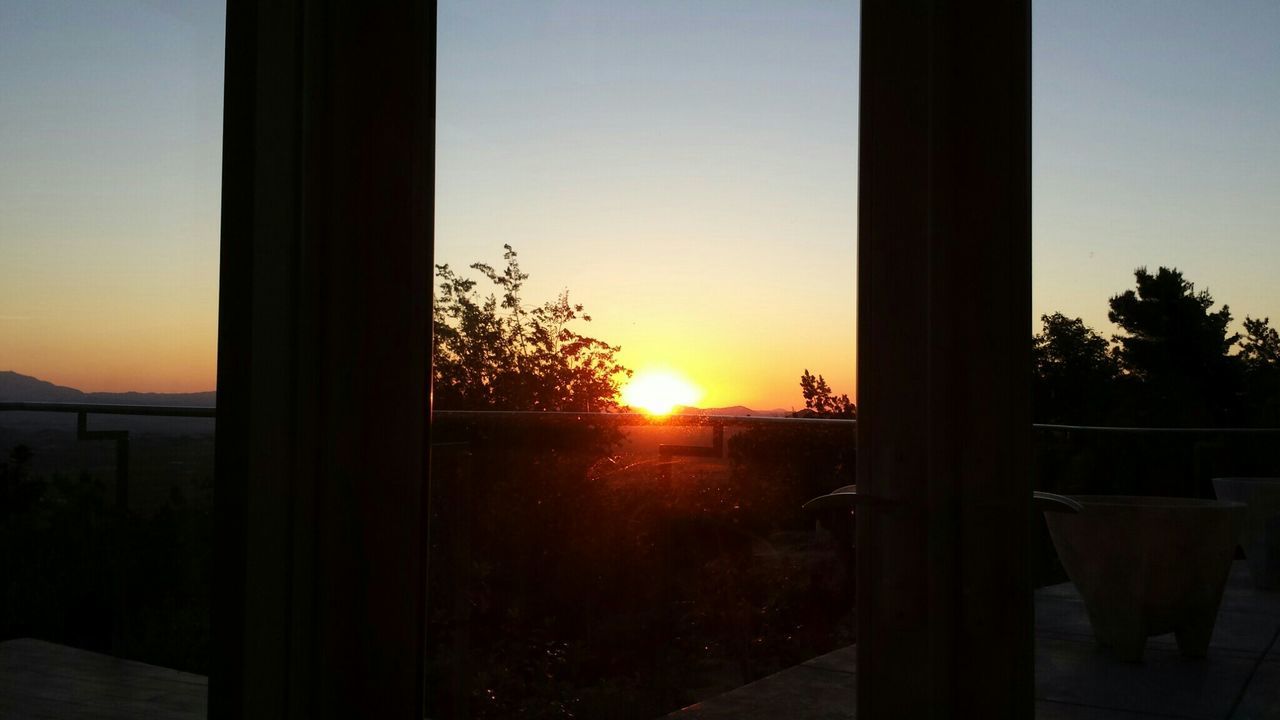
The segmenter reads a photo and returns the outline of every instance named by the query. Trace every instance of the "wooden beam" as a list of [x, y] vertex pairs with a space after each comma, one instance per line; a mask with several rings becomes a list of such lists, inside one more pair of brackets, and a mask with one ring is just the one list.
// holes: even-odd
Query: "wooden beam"
[[232, 0], [228, 4], [217, 425], [214, 644], [210, 683], [210, 718], [420, 718], [422, 705], [425, 497], [428, 427], [432, 223], [435, 3], [414, 1], [294, 0], [266, 3]]
[[1028, 0], [965, 4], [934, 0], [867, 0], [862, 7], [858, 302], [858, 491], [885, 501], [858, 507], [858, 716], [870, 718], [1029, 717], [1033, 714], [1032, 621], [1028, 549], [1031, 489], [1029, 480], [1030, 186], [1030, 16]]

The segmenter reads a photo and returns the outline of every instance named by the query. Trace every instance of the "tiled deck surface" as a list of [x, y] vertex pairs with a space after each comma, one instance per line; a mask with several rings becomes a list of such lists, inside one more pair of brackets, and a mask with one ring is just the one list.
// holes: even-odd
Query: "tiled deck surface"
[[205, 716], [207, 681], [205, 677], [32, 639], [15, 639], [0, 643], [0, 718], [7, 720], [135, 720], [202, 720]]
[[[1280, 719], [1280, 592], [1264, 592], [1253, 589], [1243, 562], [1237, 562], [1226, 590], [1207, 660], [1184, 660], [1177, 652], [1172, 635], [1150, 638], [1142, 664], [1125, 663], [1113, 659], [1096, 647], [1081, 600], [1070, 583], [1044, 588], [1036, 594], [1036, 716], [1043, 720], [1135, 720], [1142, 718]], [[677, 720], [745, 720], [783, 718], [794, 720], [835, 720], [855, 717], [856, 665], [852, 646], [823, 656], [693, 706], [670, 716]]]

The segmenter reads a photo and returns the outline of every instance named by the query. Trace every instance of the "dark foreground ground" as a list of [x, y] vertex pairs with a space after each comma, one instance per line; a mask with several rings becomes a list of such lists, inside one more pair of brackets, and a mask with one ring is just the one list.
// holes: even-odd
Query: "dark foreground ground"
[[[1251, 587], [1243, 561], [1236, 563], [1221, 608], [1207, 660], [1184, 660], [1177, 652], [1172, 635], [1149, 639], [1143, 664], [1117, 662], [1095, 646], [1080, 597], [1070, 582], [1048, 587], [1036, 592], [1036, 717], [1045, 720], [1136, 720], [1140, 718], [1255, 719], [1280, 718], [1280, 592], [1262, 592]], [[674, 720], [760, 720], [785, 717], [794, 720], [835, 720], [855, 717], [856, 664], [852, 645], [670, 715]]]
[[[1095, 647], [1079, 596], [1067, 582], [1037, 591], [1037, 717], [1048, 720], [1087, 718], [1130, 720], [1141, 718], [1280, 718], [1280, 593], [1255, 591], [1249, 582], [1242, 562], [1235, 565], [1207, 660], [1181, 659], [1170, 636], [1150, 639], [1144, 663], [1130, 664], [1113, 660]], [[192, 720], [203, 718], [207, 683], [203, 677], [29, 639], [0, 642], [0, 718], [48, 718], [109, 720], [144, 717], [160, 720]], [[677, 720], [762, 719], [822, 720], [852, 717], [857, 680], [854, 648], [850, 645], [673, 714]]]

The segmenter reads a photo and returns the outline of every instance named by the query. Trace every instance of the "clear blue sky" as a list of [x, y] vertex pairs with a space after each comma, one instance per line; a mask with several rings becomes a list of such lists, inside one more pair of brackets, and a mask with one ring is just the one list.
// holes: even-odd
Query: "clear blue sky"
[[[824, 373], [840, 391], [852, 391], [855, 298], [858, 5], [851, 0], [524, 1], [448, 0], [440, 3], [437, 256], [455, 265], [499, 261], [502, 242], [514, 244], [532, 277], [528, 299], [544, 300], [565, 287], [594, 314], [593, 334], [624, 346], [623, 359], [634, 367], [669, 366], [706, 388], [704, 404], [793, 405], [799, 401], [796, 379], [804, 367]], [[223, 27], [222, 2], [0, 0], [0, 366], [92, 389], [203, 389], [212, 385], [215, 341]], [[1078, 314], [1106, 333], [1106, 297], [1130, 286], [1136, 265], [1175, 264], [1237, 314], [1280, 316], [1280, 2], [1075, 1], [1034, 3], [1034, 311]]]
[[1243, 319], [1245, 312], [1280, 319], [1280, 3], [1272, 1], [1073, 0], [1035, 3], [1033, 38], [1034, 293], [1036, 314], [1060, 309], [1108, 331], [1106, 297], [1132, 285], [1132, 270], [1138, 266], [1173, 265]]

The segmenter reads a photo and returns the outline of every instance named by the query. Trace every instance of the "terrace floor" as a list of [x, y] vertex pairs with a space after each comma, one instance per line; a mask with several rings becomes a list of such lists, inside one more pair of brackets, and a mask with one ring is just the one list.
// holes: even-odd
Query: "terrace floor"
[[[1226, 590], [1207, 660], [1186, 660], [1178, 654], [1172, 635], [1150, 638], [1142, 664], [1119, 662], [1096, 648], [1082, 602], [1073, 584], [1067, 583], [1044, 588], [1036, 593], [1036, 716], [1042, 720], [1135, 720], [1139, 718], [1280, 718], [1280, 593], [1254, 590], [1243, 562], [1236, 562]], [[794, 720], [841, 720], [855, 717], [856, 664], [852, 645], [672, 714], [668, 720], [748, 720], [785, 717]]]
[[[1207, 660], [1184, 660], [1177, 652], [1171, 635], [1150, 639], [1143, 664], [1118, 662], [1096, 648], [1080, 598], [1069, 582], [1036, 592], [1036, 673], [1037, 717], [1043, 720], [1169, 718], [1280, 718], [1280, 593], [1254, 590], [1242, 563], [1237, 562], [1228, 585]], [[0, 717], [17, 719], [114, 720], [119, 719], [194, 720], [204, 717], [208, 683], [204, 677], [31, 639], [0, 641]], [[856, 669], [854, 647], [849, 646], [672, 714], [674, 720], [768, 719], [835, 720], [855, 717]]]
[[7, 720], [131, 720], [144, 718], [154, 720], [201, 720], [206, 716], [207, 681], [206, 677], [32, 639], [24, 638], [0, 642], [0, 718]]

